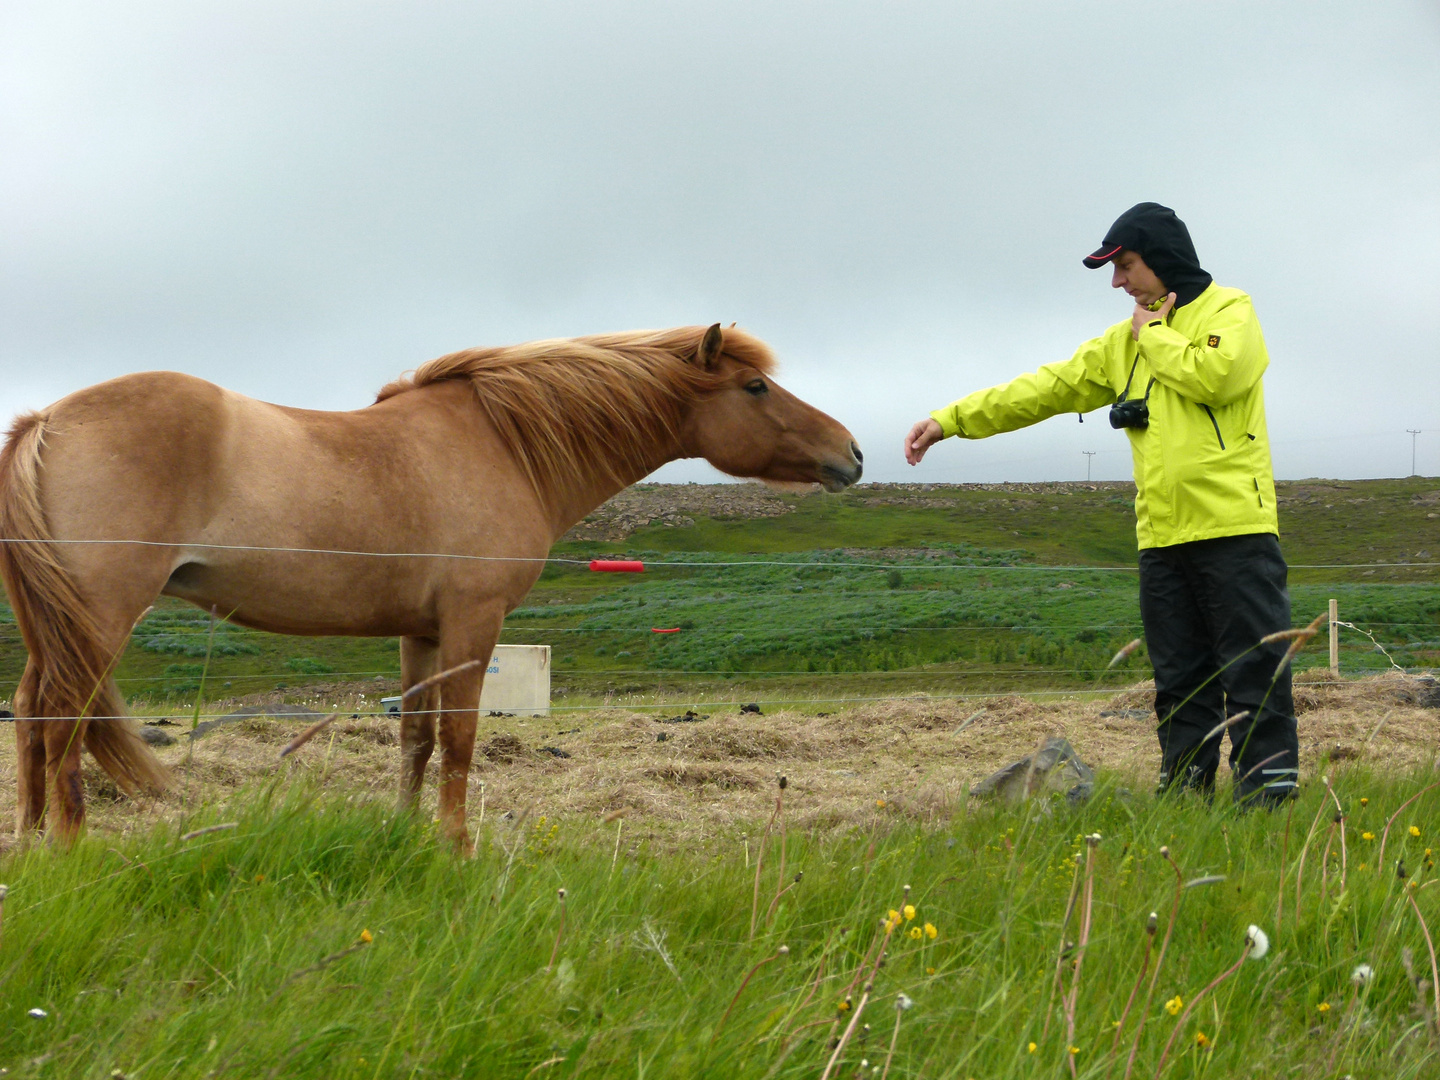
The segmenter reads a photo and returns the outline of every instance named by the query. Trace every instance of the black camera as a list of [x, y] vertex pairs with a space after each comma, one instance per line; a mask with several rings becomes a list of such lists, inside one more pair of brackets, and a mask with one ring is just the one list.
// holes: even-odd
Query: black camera
[[1148, 427], [1149, 419], [1148, 403], [1144, 398], [1140, 400], [1120, 400], [1112, 405], [1109, 412], [1109, 424], [1116, 429], [1130, 428], [1143, 429]]

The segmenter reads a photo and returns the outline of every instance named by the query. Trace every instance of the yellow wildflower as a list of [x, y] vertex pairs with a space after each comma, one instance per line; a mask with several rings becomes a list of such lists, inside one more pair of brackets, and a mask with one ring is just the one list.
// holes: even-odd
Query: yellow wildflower
[[891, 908], [888, 913], [888, 921], [889, 921], [898, 925], [902, 920], [901, 912]]
[[1368, 805], [1368, 798], [1362, 797], [1360, 800], [1360, 805], [1363, 807]]
[[1181, 996], [1177, 995], [1165, 1003], [1166, 1010], [1173, 1016], [1178, 1015], [1184, 1004]]
[[1330, 1011], [1330, 1006], [1328, 1002], [1322, 1002], [1318, 1004], [1317, 1009], [1322, 1014]]
[[1079, 1054], [1079, 1047], [1072, 1045], [1067, 1048], [1069, 1053], [1073, 1056]]
[[920, 927], [912, 927], [907, 935], [913, 940], [919, 940], [923, 937], [923, 932]]
[[1202, 1032], [1197, 1032], [1195, 1036], [1195, 1042], [1198, 1047], [1204, 1048], [1209, 1046], [1210, 1042], [1209, 1038]]
[[1366, 841], [1372, 841], [1375, 839], [1375, 835], [1371, 832], [1366, 832], [1362, 833], [1362, 839]]
[[373, 936], [368, 929], [362, 929], [359, 939], [361, 943], [368, 944], [373, 943]]
[[1411, 836], [1417, 838], [1421, 836], [1421, 832], [1418, 826], [1412, 824], [1409, 828], [1409, 832]]
[[877, 799], [875, 804], [877, 808], [882, 808], [886, 805], [884, 799]]
[[1033, 1055], [1037, 1050], [1037, 1044], [1032, 1041], [1028, 1043], [1027, 1052]]
[[924, 933], [929, 939], [934, 940], [938, 935], [938, 928], [932, 924], [927, 922], [924, 926]]
[[851, 1007], [851, 1001], [847, 998], [840, 1002], [837, 1008], [838, 1012], [843, 1013], [849, 1011]]
[[916, 909], [914, 905], [906, 904], [903, 909], [905, 921], [909, 921], [914, 919], [916, 915]]
[[926, 975], [932, 976], [936, 973], [936, 969], [932, 966], [926, 968]]

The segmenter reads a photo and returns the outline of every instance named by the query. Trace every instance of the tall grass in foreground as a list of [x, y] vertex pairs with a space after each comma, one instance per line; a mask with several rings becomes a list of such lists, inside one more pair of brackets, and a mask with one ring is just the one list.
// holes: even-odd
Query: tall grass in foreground
[[[1331, 777], [1351, 836], [1346, 882], [1309, 823], [1335, 815], [1325, 787], [1311, 783], [1290, 816], [1127, 794], [1106, 779], [1089, 805], [982, 806], [940, 828], [880, 817], [870, 831], [787, 836], [787, 879], [805, 873], [749, 938], [755, 886], [739, 824], [733, 833], [661, 850], [644, 842], [612, 862], [612, 828], [598, 821], [488, 820], [473, 861], [458, 861], [428, 823], [379, 805], [295, 785], [252, 791], [186, 827], [236, 820], [237, 827], [182, 840], [172, 832], [83, 839], [69, 855], [40, 847], [0, 859], [0, 880], [9, 884], [0, 949], [0, 1065], [15, 1073], [73, 1077], [451, 1077], [819, 1077], [847, 1032], [831, 1075], [933, 1078], [1154, 1076], [1162, 1058], [1164, 1076], [1436, 1076], [1440, 1060], [1424, 920], [1440, 930], [1440, 898], [1429, 848], [1440, 847], [1440, 791], [1418, 798], [1393, 825], [1383, 867], [1375, 861], [1386, 818], [1434, 775], [1388, 776], [1355, 771]], [[1270, 939], [1259, 960], [1246, 940], [1252, 923]], [[1168, 947], [1152, 949], [1153, 910]]]

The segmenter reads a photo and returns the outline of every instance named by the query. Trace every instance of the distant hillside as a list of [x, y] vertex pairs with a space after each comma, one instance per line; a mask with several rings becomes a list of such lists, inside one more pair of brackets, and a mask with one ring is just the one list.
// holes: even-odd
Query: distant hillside
[[[1135, 558], [1133, 484], [1127, 482], [1004, 484], [862, 484], [842, 494], [777, 492], [755, 484], [636, 485], [603, 505], [562, 539], [565, 549], [593, 545], [640, 550], [795, 551], [829, 548], [923, 547], [935, 543], [962, 543], [989, 548], [1023, 548], [1041, 562], [1096, 564], [1131, 563]], [[1301, 564], [1401, 563], [1440, 560], [1440, 482], [1432, 478], [1361, 481], [1308, 480], [1277, 483], [1283, 546], [1290, 562]], [[1364, 576], [1387, 578], [1391, 572], [1380, 570]], [[1418, 569], [1405, 572], [1405, 580], [1417, 580]]]

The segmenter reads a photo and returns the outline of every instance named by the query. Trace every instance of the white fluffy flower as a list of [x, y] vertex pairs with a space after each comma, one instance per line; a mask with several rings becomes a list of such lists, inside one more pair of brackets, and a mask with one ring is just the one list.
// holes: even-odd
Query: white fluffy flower
[[1370, 965], [1363, 963], [1354, 968], [1350, 978], [1352, 983], [1357, 987], [1363, 987], [1369, 983], [1373, 978], [1373, 970]]
[[913, 1000], [903, 993], [896, 997], [896, 1009], [902, 1011], [910, 1009], [913, 1004]]
[[1262, 929], [1253, 924], [1248, 927], [1246, 934], [1246, 940], [1251, 947], [1248, 955], [1250, 959], [1258, 960], [1265, 956], [1268, 951], [1269, 944], [1268, 937]]

